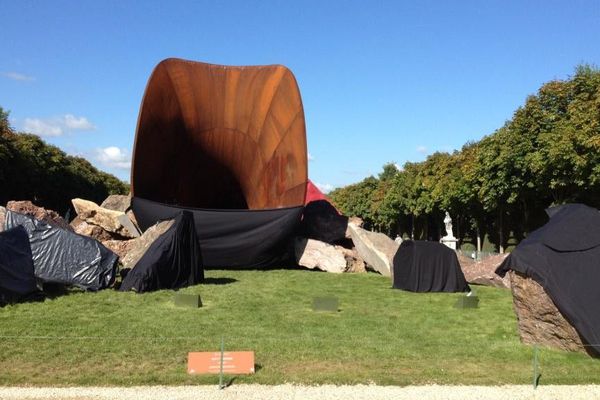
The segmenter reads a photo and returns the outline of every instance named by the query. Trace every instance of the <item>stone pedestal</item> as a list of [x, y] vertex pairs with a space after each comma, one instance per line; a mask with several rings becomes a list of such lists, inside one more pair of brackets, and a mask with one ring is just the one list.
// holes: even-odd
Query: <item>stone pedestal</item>
[[457, 248], [457, 245], [458, 239], [452, 236], [446, 236], [440, 239], [440, 241], [441, 243], [454, 250], [458, 249]]

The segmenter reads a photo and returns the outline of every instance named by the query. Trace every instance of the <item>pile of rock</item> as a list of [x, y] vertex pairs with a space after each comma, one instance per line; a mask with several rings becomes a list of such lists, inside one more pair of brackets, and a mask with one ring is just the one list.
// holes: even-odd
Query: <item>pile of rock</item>
[[[29, 201], [10, 201], [5, 208], [0, 206], [0, 231], [4, 225], [4, 214], [6, 209], [21, 213], [28, 214], [46, 222], [88, 237], [96, 239], [119, 256], [121, 264], [126, 268], [132, 268], [155, 240], [170, 227], [171, 221], [160, 223], [149, 229], [141, 235], [135, 217], [130, 209], [131, 203], [131, 196], [119, 195], [112, 195], [99, 205], [91, 201], [78, 198], [71, 200], [77, 216], [68, 224], [57, 212], [36, 206]], [[400, 244], [381, 233], [371, 232], [362, 228], [362, 220], [355, 218], [348, 219], [344, 217], [344, 229], [339, 229], [337, 218], [329, 219], [336, 222], [335, 235], [329, 238], [333, 243], [329, 243], [309, 237], [297, 237], [294, 242], [296, 260], [299, 265], [307, 268], [336, 273], [352, 272], [359, 273], [369, 270], [377, 272], [385, 276], [391, 276], [393, 272], [393, 258]]]
[[118, 255], [123, 268], [133, 268], [139, 260], [156, 239], [170, 228], [173, 222], [172, 220], [162, 222], [151, 227], [141, 234], [134, 215], [130, 209], [131, 205], [131, 197], [124, 195], [111, 195], [100, 205], [88, 200], [78, 199], [73, 199], [72, 203], [77, 215], [71, 222], [71, 226], [76, 233], [94, 238]]
[[[323, 271], [336, 273], [351, 272], [358, 273], [370, 270], [377, 272], [385, 276], [391, 276], [393, 271], [393, 258], [400, 245], [384, 234], [371, 232], [362, 228], [362, 220], [355, 218], [348, 221], [344, 236], [339, 238], [333, 243], [327, 243], [313, 238], [299, 237], [295, 239], [295, 254], [298, 265], [311, 269], [318, 269]], [[345, 244], [343, 246], [335, 243]]]

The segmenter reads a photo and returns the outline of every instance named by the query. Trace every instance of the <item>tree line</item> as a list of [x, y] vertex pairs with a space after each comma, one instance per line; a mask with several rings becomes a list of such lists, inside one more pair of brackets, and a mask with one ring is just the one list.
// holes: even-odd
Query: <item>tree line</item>
[[109, 194], [127, 194], [129, 190], [129, 185], [110, 174], [98, 170], [82, 157], [69, 156], [57, 147], [46, 143], [36, 135], [16, 132], [9, 124], [8, 113], [0, 106], [0, 205], [4, 205], [11, 200], [30, 200], [36, 205], [55, 210], [64, 215], [71, 206], [70, 202], [72, 198], [78, 197], [88, 199], [98, 203], [103, 201]]
[[548, 206], [577, 202], [600, 208], [600, 70], [593, 66], [581, 65], [576, 68], [574, 75], [565, 80], [554, 80], [544, 84], [535, 95], [529, 96], [524, 103], [502, 127], [478, 141], [465, 144], [461, 150], [451, 153], [437, 152], [429, 156], [422, 162], [407, 162], [400, 170], [392, 163], [385, 164], [378, 177], [369, 177], [360, 182], [331, 191], [330, 197], [344, 214], [359, 216], [373, 229], [392, 235], [398, 234], [416, 239], [436, 240], [445, 234], [442, 222], [446, 210], [452, 216], [455, 234], [464, 243], [470, 243], [479, 250], [485, 237], [500, 253], [509, 245], [513, 245], [547, 221], [544, 211]]

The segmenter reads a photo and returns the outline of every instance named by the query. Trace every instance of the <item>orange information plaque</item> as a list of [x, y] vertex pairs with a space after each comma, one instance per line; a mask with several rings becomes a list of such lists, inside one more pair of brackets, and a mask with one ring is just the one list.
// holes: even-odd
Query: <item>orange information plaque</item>
[[255, 373], [254, 360], [254, 351], [241, 351], [239, 352], [192, 352], [188, 353], [188, 374], [219, 374], [221, 371], [221, 354], [223, 354], [223, 361], [222, 370], [223, 374], [251, 374]]

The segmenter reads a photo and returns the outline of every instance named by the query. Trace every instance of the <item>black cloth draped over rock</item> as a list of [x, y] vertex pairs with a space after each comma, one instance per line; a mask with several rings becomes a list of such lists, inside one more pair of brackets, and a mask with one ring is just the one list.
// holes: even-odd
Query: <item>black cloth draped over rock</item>
[[200, 248], [197, 237], [192, 213], [188, 211], [181, 211], [175, 216], [173, 224], [167, 231], [156, 239], [124, 279], [120, 288], [121, 291], [133, 290], [139, 293], [163, 289], [177, 289], [201, 283], [204, 279], [204, 272], [202, 264]]
[[600, 353], [600, 211], [582, 204], [568, 204], [545, 210], [551, 219], [545, 225], [529, 234], [509, 255], [495, 272], [502, 277], [510, 270], [516, 271], [534, 280], [541, 285], [563, 315], [575, 328], [584, 342], [592, 346], [596, 353]]
[[414, 241], [408, 240], [402, 242], [393, 260], [394, 275], [393, 280], [393, 287], [399, 289], [415, 292], [466, 292], [470, 290], [460, 266], [456, 253], [451, 249], [441, 243], [426, 241]]

